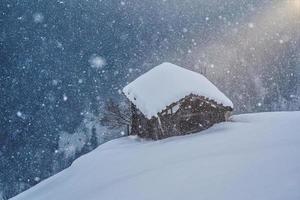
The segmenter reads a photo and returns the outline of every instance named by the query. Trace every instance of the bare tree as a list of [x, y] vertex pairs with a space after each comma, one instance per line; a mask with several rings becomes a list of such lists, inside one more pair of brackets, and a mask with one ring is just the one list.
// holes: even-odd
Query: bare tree
[[119, 103], [119, 104], [115, 102], [111, 99], [109, 99], [106, 103], [105, 101], [104, 111], [103, 115], [100, 120], [100, 123], [104, 126], [106, 126], [112, 129], [121, 128], [126, 127], [127, 131], [128, 136], [129, 135], [131, 120], [131, 115], [130, 110], [128, 104], [124, 103]]

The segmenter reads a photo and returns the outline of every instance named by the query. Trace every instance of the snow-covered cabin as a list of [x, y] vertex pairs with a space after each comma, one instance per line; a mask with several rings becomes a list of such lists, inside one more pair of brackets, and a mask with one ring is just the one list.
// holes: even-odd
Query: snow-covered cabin
[[233, 109], [233, 105], [230, 99], [225, 96], [217, 87], [201, 74], [189, 70], [170, 63], [162, 63], [139, 77], [124, 88], [123, 92], [131, 103], [132, 122], [131, 127], [131, 134], [146, 138], [159, 139], [177, 135], [182, 135], [200, 131], [206, 129], [219, 122], [226, 121]]

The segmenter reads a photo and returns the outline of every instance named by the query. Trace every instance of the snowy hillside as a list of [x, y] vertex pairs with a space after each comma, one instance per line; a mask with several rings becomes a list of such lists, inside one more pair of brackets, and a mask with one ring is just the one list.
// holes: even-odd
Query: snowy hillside
[[87, 155], [83, 156], [74, 162], [71, 167], [52, 177], [14, 198], [12, 200], [112, 200], [173, 200], [178, 199], [198, 200], [205, 199], [232, 200], [236, 199], [251, 200], [275, 200], [279, 199], [300, 200], [300, 122], [300, 112], [282, 112], [280, 113], [265, 113], [234, 116], [233, 121], [217, 125], [198, 134], [171, 138], [159, 141], [139, 141], [133, 138], [123, 138], [106, 143]]

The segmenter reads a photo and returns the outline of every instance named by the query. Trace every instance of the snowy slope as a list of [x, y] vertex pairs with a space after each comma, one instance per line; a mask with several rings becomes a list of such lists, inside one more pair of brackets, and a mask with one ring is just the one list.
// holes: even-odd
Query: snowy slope
[[202, 200], [206, 199], [213, 200], [280, 200], [284, 199], [293, 200], [300, 200], [300, 112], [282, 112], [280, 113], [265, 113], [234, 116], [233, 121], [220, 124], [198, 134], [170, 138], [160, 141], [139, 141], [133, 138], [123, 138], [106, 143], [90, 153], [76, 160], [71, 167], [41, 183], [16, 197], [12, 200], [128, 200]]

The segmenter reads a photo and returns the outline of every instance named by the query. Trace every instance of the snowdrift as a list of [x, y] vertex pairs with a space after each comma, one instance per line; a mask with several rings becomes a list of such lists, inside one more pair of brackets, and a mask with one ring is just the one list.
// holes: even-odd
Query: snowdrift
[[12, 199], [13, 200], [135, 200], [180, 200], [184, 199], [193, 200], [269, 200], [280, 200], [284, 199], [293, 200], [300, 200], [300, 112], [282, 112], [278, 113], [265, 113], [233, 116], [233, 121], [216, 125], [209, 129], [198, 134], [170, 138], [159, 141], [141, 141], [130, 137], [118, 139], [104, 144], [92, 152], [76, 160], [71, 167], [37, 185]]

